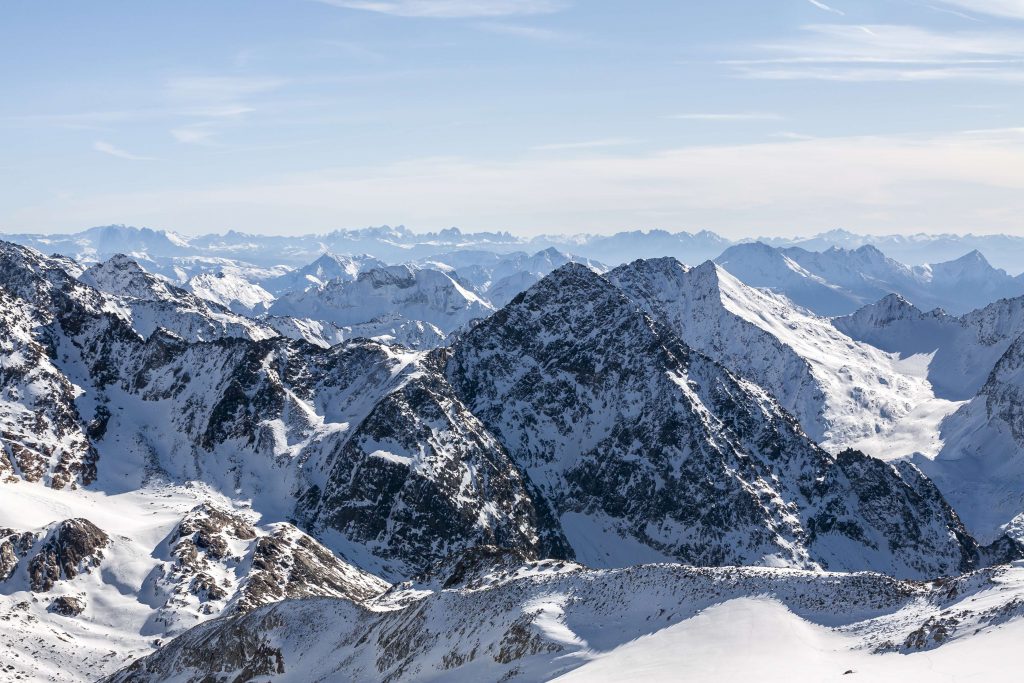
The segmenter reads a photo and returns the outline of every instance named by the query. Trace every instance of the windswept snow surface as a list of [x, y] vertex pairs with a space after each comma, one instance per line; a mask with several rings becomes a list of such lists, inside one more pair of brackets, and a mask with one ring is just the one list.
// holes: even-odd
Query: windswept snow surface
[[857, 637], [804, 620], [773, 599], [752, 597], [735, 599], [709, 608], [686, 621], [616, 647], [610, 651], [590, 654], [585, 665], [552, 680], [558, 683], [667, 683], [675, 681], [757, 681], [765, 683], [790, 683], [797, 681], [848, 683], [856, 681], [903, 683], [958, 683], [971, 680], [994, 682], [1019, 680], [1020, 670], [1007, 656], [1017, 648], [1024, 633], [1024, 622], [1019, 620], [928, 652], [871, 654]]
[[[158, 637], [144, 632], [155, 608], [143, 588], [162, 561], [152, 553], [187, 511], [202, 502], [216, 501], [231, 508], [231, 503], [200, 484], [178, 487], [159, 485], [114, 495], [84, 490], [57, 490], [25, 482], [1, 482], [0, 487], [0, 528], [41, 532], [49, 524], [71, 518], [88, 519], [112, 537], [100, 569], [56, 584], [50, 592], [37, 596], [26, 586], [0, 594], [0, 679], [68, 682], [89, 681], [152, 651], [161, 642]], [[87, 605], [83, 613], [72, 618], [47, 611], [53, 598], [62, 595], [81, 597]]]
[[198, 683], [209, 670], [236, 671], [244, 667], [255, 680], [285, 682], [350, 680], [429, 681], [643, 681], [911, 681], [1017, 681], [1020, 673], [1011, 654], [1024, 631], [1020, 598], [1024, 589], [1024, 567], [990, 569], [946, 582], [908, 583], [875, 574], [817, 574], [792, 570], [735, 568], [706, 569], [655, 564], [600, 572], [564, 562], [489, 562], [466, 558], [421, 582], [404, 583], [361, 607], [335, 600], [280, 603], [235, 620], [208, 622], [138, 665], [111, 678], [115, 683], [154, 683], [170, 678], [181, 683]]

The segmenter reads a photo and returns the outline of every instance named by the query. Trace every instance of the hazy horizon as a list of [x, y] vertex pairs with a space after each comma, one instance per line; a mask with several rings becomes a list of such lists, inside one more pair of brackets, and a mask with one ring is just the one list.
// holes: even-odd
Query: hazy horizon
[[208, 231], [188, 232], [171, 227], [110, 223], [65, 230], [18, 231], [0, 227], [0, 236], [33, 235], [52, 236], [68, 236], [105, 228], [122, 228], [173, 234], [188, 238], [223, 235], [233, 232], [261, 237], [315, 237], [333, 233], [380, 229], [399, 229], [406, 230], [417, 236], [436, 234], [443, 231], [455, 229], [468, 236], [490, 233], [507, 233], [517, 239], [528, 240], [539, 238], [605, 237], [631, 233], [653, 233], [660, 232], [674, 235], [710, 233], [732, 242], [770, 240], [803, 240], [844, 233], [852, 236], [870, 238], [911, 237], [939, 238], [944, 237], [969, 238], [1007, 237], [1024, 239], [1024, 235], [1006, 231], [960, 231], [887, 231], [869, 232], [846, 228], [831, 228], [814, 232], [781, 232], [777, 234], [745, 234], [729, 235], [707, 228], [631, 227], [601, 231], [524, 232], [507, 229], [491, 229], [469, 230], [456, 225], [432, 229], [420, 228], [399, 223], [393, 224], [382, 223], [373, 225], [338, 227], [321, 230], [304, 230], [298, 229], [291, 231], [269, 229], [262, 231], [233, 228], [216, 229]]
[[769, 10], [757, 0], [693, 3], [652, 0], [642, 6], [563, 0], [232, 0], [139, 6], [61, 1], [51, 3], [13, 2], [6, 9], [0, 52], [8, 64], [0, 113], [0, 228], [5, 232], [76, 232], [85, 226], [124, 222], [193, 234], [238, 230], [255, 233], [321, 233], [345, 226], [392, 223], [432, 232], [454, 224], [469, 232], [510, 230], [520, 234], [609, 233], [641, 226], [713, 231], [729, 238], [819, 233], [840, 226], [859, 233], [1024, 233], [1024, 128], [1020, 119], [1024, 5], [1011, 0], [869, 0], [778, 0]]

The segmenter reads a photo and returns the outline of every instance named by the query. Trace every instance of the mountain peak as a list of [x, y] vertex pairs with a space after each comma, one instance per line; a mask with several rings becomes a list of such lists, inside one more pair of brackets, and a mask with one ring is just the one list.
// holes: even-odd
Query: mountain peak
[[545, 290], [569, 288], [590, 290], [597, 288], [612, 287], [607, 281], [586, 265], [576, 262], [569, 262], [556, 269], [525, 293], [529, 294], [533, 290]]

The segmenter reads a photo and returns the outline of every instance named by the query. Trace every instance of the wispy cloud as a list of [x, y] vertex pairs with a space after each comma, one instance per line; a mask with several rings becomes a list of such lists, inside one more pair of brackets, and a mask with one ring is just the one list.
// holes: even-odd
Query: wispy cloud
[[204, 145], [208, 145], [212, 144], [215, 133], [210, 124], [200, 123], [171, 129], [170, 133], [177, 142], [185, 144]]
[[581, 150], [624, 146], [641, 142], [640, 140], [628, 138], [609, 138], [603, 139], [584, 141], [546, 144], [534, 146], [530, 149], [540, 151], [567, 150]]
[[255, 95], [275, 90], [287, 84], [287, 80], [273, 77], [192, 76], [170, 77], [165, 83], [165, 92], [172, 100], [208, 103], [217, 103], [234, 102]]
[[944, 4], [953, 6], [978, 13], [1017, 19], [1024, 19], [1024, 0], [939, 0]]
[[1024, 32], [1000, 31], [933, 31], [918, 27], [901, 25], [867, 25], [822, 24], [803, 27], [803, 38], [791, 42], [761, 45], [762, 57], [722, 62], [735, 68], [739, 75], [752, 78], [787, 80], [803, 79], [849, 81], [917, 81], [967, 79], [1017, 82], [1024, 79]]
[[742, 112], [740, 113], [689, 113], [669, 115], [665, 118], [676, 120], [724, 122], [765, 121], [776, 121], [784, 119], [780, 114], [765, 112]]
[[127, 160], [138, 161], [155, 161], [156, 159], [152, 157], [142, 156], [134, 154], [115, 146], [109, 142], [103, 141], [96, 141], [93, 145], [94, 150], [108, 155]]
[[406, 17], [449, 18], [473, 18], [541, 14], [556, 12], [564, 8], [566, 3], [555, 0], [375, 0], [317, 0], [328, 4], [344, 8], [361, 10]]
[[964, 12], [959, 11], [946, 7], [942, 7], [931, 4], [925, 4], [924, 6], [933, 11], [958, 17], [973, 22], [981, 22], [982, 20], [977, 17], [968, 14]]
[[571, 42], [577, 40], [578, 36], [568, 32], [547, 28], [521, 24], [514, 24], [502, 22], [480, 22], [475, 25], [482, 30], [493, 33], [547, 42]]
[[808, 0], [809, 3], [818, 8], [822, 10], [842, 16], [845, 16], [845, 12], [837, 9], [819, 0]]

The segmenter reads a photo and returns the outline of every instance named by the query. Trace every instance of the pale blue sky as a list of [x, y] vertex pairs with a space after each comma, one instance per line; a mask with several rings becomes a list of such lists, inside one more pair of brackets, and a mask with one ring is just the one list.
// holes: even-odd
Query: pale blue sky
[[126, 223], [191, 233], [217, 231], [310, 232], [387, 223], [423, 230], [457, 225], [467, 230], [508, 229], [517, 232], [609, 232], [632, 228], [711, 229], [727, 235], [804, 234], [837, 227], [866, 232], [1023, 232], [1024, 224], [1024, 0], [632, 0], [183, 0], [141, 3], [136, 0], [5, 0], [0, 25], [0, 231], [72, 231], [99, 224]]

